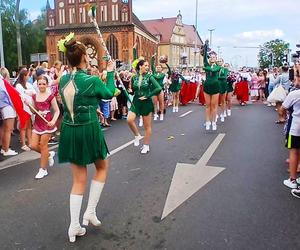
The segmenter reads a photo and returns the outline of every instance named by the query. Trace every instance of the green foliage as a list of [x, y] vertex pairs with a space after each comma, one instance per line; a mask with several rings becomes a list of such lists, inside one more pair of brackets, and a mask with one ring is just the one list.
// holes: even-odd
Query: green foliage
[[[22, 9], [20, 12], [20, 21], [21, 39], [22, 47], [23, 65], [30, 65], [30, 54], [35, 53], [44, 53], [46, 50], [45, 42], [46, 38], [46, 35], [44, 30], [46, 26], [46, 10], [44, 9], [41, 10], [41, 15], [37, 17], [37, 19], [33, 21], [29, 21], [29, 15], [27, 10]], [[16, 31], [15, 18], [16, 0], [3, 0], [3, 4], [1, 7], [2, 11], [2, 19], [3, 41], [4, 51], [5, 65], [10, 71], [17, 70], [18, 66]]]
[[286, 54], [288, 53], [290, 44], [280, 39], [276, 39], [265, 43], [261, 46], [260, 47], [259, 56], [258, 54], [259, 60], [259, 64], [261, 68], [269, 68], [273, 66], [279, 67], [283, 65], [284, 59]]

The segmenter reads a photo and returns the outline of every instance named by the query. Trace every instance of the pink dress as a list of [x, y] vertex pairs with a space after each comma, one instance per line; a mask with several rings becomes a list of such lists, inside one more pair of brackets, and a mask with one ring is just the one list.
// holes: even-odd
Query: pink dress
[[[34, 95], [32, 96], [35, 106], [36, 109], [41, 112], [43, 116], [47, 121], [51, 121], [52, 120], [51, 107], [51, 102], [54, 97], [55, 99], [55, 97], [52, 93], [46, 100], [42, 102], [38, 102], [36, 99], [36, 95]], [[58, 129], [54, 126], [55, 127], [49, 127], [45, 121], [38, 115], [35, 115], [35, 118], [33, 126], [33, 132], [40, 135], [45, 134], [50, 134], [56, 131]]]

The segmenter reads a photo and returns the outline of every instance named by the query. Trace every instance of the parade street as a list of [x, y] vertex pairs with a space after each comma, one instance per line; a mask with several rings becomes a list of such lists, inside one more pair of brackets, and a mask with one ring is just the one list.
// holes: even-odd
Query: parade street
[[[150, 145], [151, 151], [145, 155], [140, 154], [140, 147], [134, 147], [132, 143], [133, 137], [125, 121], [116, 121], [113, 126], [104, 132], [111, 154], [109, 176], [97, 209], [98, 218], [103, 222], [100, 228], [88, 226], [86, 235], [78, 238], [74, 244], [68, 242], [69, 209], [68, 198], [72, 183], [69, 165], [59, 165], [55, 156], [55, 165], [49, 169], [49, 176], [37, 182], [34, 177], [39, 167], [39, 159], [33, 153], [27, 152], [0, 162], [0, 249], [128, 249], [132, 250], [153, 249], [187, 250], [202, 249], [300, 249], [298, 230], [300, 221], [299, 210], [299, 200], [290, 195], [290, 190], [281, 183], [288, 176], [286, 160], [288, 153], [284, 146], [283, 126], [274, 123], [276, 116], [274, 108], [259, 104], [232, 107], [232, 117], [226, 118], [225, 124], [219, 123], [217, 132], [204, 130], [204, 107], [194, 104], [180, 107], [179, 113], [171, 113], [169, 108], [164, 122], [153, 122], [153, 132]], [[84, 197], [80, 220], [86, 206], [88, 193], [88, 188]], [[94, 171], [94, 167], [89, 166], [89, 181]]]

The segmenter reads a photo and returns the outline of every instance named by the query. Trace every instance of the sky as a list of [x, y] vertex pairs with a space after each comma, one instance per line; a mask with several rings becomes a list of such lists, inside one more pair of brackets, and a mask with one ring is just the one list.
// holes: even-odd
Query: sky
[[[290, 48], [294, 53], [296, 49], [296, 44], [300, 44], [300, 29], [299, 20], [300, 0], [216, 0], [198, 0], [197, 28], [200, 36], [203, 41], [210, 38], [210, 34], [209, 29], [215, 29], [212, 32], [212, 48], [222, 56], [226, 62], [230, 63], [235, 67], [244, 66], [257, 66], [257, 60], [258, 48], [248, 48], [251, 47], [257, 47], [268, 41], [279, 38], [291, 44]], [[183, 23], [188, 24], [196, 24], [196, 0], [133, 0], [133, 12], [142, 20], [164, 18], [177, 16], [179, 9], [183, 17]], [[21, 0], [21, 8], [26, 8], [29, 12], [32, 20], [40, 13], [40, 9], [46, 5], [46, 0], [31, 0], [29, 1]], [[52, 9], [54, 0], [49, 0]]]

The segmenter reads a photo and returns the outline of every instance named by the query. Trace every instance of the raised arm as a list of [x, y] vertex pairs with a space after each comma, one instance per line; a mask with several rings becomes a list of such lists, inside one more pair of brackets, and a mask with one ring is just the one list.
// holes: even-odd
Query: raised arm
[[155, 56], [154, 54], [151, 58], [151, 66], [152, 74], [156, 74], [155, 61]]
[[171, 69], [167, 63], [166, 62], [167, 69], [168, 67], [168, 73], [167, 71], [168, 77], [170, 77], [172, 73]]

